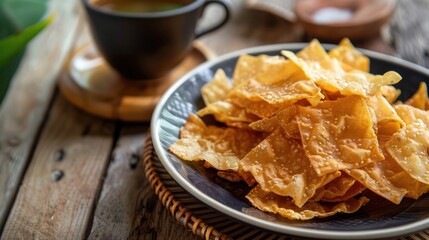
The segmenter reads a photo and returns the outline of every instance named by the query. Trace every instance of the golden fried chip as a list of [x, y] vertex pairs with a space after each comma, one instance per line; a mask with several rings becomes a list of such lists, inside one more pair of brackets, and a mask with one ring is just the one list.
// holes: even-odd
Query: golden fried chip
[[377, 134], [386, 135], [390, 135], [396, 132], [405, 125], [404, 121], [399, 117], [395, 110], [381, 94], [378, 94], [371, 97], [367, 98], [368, 107], [374, 111], [376, 120], [377, 127], [378, 131]]
[[351, 67], [362, 71], [367, 72], [369, 71], [369, 58], [362, 54], [361, 52], [354, 48], [353, 44], [351, 43], [349, 39], [343, 39], [338, 46], [329, 51], [329, 56], [333, 58], [335, 58]]
[[344, 178], [343, 173], [342, 175], [324, 186], [322, 186], [318, 188], [315, 194], [309, 201], [311, 202], [315, 202], [320, 201], [324, 198], [327, 199], [331, 199], [340, 196], [344, 195], [347, 191], [356, 181], [356, 180], [352, 178], [347, 175]]
[[394, 108], [403, 121], [407, 124], [410, 124], [417, 121], [419, 118], [429, 129], [429, 112], [427, 111], [422, 110], [409, 105], [399, 104], [394, 106]]
[[321, 62], [323, 63], [327, 61], [329, 61], [330, 58], [328, 54], [317, 39], [314, 39], [304, 48], [296, 54], [297, 56], [298, 57], [304, 60], [309, 61]]
[[279, 123], [277, 117], [275, 116], [273, 117], [260, 119], [260, 120], [252, 122], [249, 126], [252, 130], [266, 132], [272, 133], [273, 132], [279, 127]]
[[332, 92], [336, 92], [343, 88], [341, 81], [344, 80], [339, 78], [345, 73], [337, 59], [332, 60], [317, 40], [313, 40], [302, 50], [295, 55], [293, 52], [287, 51], [281, 51], [282, 55], [283, 55], [296, 64], [296, 66], [302, 69], [306, 76], [320, 86], [325, 90]]
[[381, 91], [382, 86], [392, 85], [397, 83], [402, 80], [402, 77], [396, 72], [392, 71], [388, 71], [382, 75], [370, 75], [369, 80], [370, 82], [368, 90], [369, 95], [373, 95], [376, 94]]
[[234, 182], [240, 182], [242, 180], [240, 176], [237, 172], [229, 170], [225, 171], [219, 171], [217, 172], [217, 176], [218, 176], [229, 181]]
[[387, 142], [389, 141], [392, 136], [380, 135], [378, 137], [379, 144], [383, 154], [385, 156], [385, 160], [379, 163], [380, 166], [386, 178], [396, 187], [406, 189], [407, 192], [405, 196], [406, 197], [417, 199], [419, 197], [423, 194], [429, 191], [429, 185], [419, 182], [413, 178], [406, 172], [404, 170], [392, 157], [385, 147]]
[[405, 197], [416, 199], [417, 199], [422, 195], [428, 192], [429, 192], [429, 185], [417, 181], [410, 176], [407, 172], [403, 171], [392, 176], [388, 177], [389, 181], [393, 183], [396, 187], [403, 188], [407, 190]]
[[407, 192], [406, 189], [401, 188], [394, 185], [385, 175], [385, 170], [381, 164], [382, 163], [371, 163], [371, 164], [364, 166], [360, 168], [350, 169], [345, 170], [347, 173], [373, 192], [386, 199], [398, 205], [402, 199]]
[[240, 122], [228, 121], [230, 122], [226, 122], [226, 125], [230, 127], [232, 127], [244, 129], [249, 129], [249, 123], [245, 122]]
[[409, 174], [416, 180], [425, 184], [429, 184], [429, 156], [428, 152], [429, 144], [429, 130], [422, 120], [417, 119], [417, 120], [403, 128], [392, 136], [390, 140], [386, 144], [386, 149], [397, 163]]
[[289, 197], [281, 196], [271, 192], [266, 192], [258, 185], [252, 189], [246, 197], [251, 202], [253, 206], [263, 211], [274, 213], [293, 220], [308, 220], [317, 217], [321, 218], [331, 216], [339, 212], [348, 213], [356, 212], [362, 206], [370, 200], [365, 197], [360, 197], [359, 199], [351, 198], [343, 202], [335, 203], [325, 203], [309, 202], [299, 208], [294, 203]]
[[344, 74], [344, 72], [340, 65], [338, 61], [332, 61], [328, 58], [325, 62], [307, 61], [303, 59], [296, 56], [293, 52], [287, 51], [281, 51], [282, 54], [302, 69], [306, 76], [315, 83], [320, 86], [324, 89], [331, 92], [336, 92], [343, 88], [346, 83], [342, 77]]
[[222, 134], [223, 129], [219, 128], [214, 128], [210, 127], [210, 133], [209, 135], [206, 131], [209, 127], [197, 116], [193, 114], [191, 114], [187, 120], [184, 126], [181, 128], [180, 133], [180, 138], [184, 138], [201, 139], [205, 135], [206, 139], [209, 136], [211, 141], [215, 141], [216, 137]]
[[[255, 179], [252, 174], [243, 170], [239, 168], [238, 171], [229, 170], [223, 171], [221, 170], [217, 172], [217, 176], [232, 182], [237, 182], [244, 181], [250, 187], [254, 187], [257, 183]], [[204, 166], [207, 168], [213, 168], [213, 166], [207, 162], [204, 162]]]
[[298, 109], [298, 105], [292, 105], [282, 109], [280, 112], [278, 112], [276, 116], [278, 120], [279, 125], [283, 128], [284, 132], [284, 133], [288, 138], [301, 139], [300, 133], [297, 120]]
[[240, 56], [235, 66], [234, 72], [233, 75], [233, 86], [239, 86], [239, 85], [247, 83], [250, 79], [255, 79], [257, 74], [258, 74], [259, 69], [258, 65], [263, 61], [260, 61], [268, 57], [267, 55], [261, 55], [257, 57], [245, 54]]
[[327, 202], [339, 202], [346, 201], [349, 199], [354, 197], [363, 192], [366, 188], [366, 187], [359, 182], [357, 181], [355, 181], [355, 182], [343, 195], [332, 198], [326, 197], [326, 196], [321, 199], [322, 201]]
[[256, 115], [249, 113], [245, 109], [234, 104], [228, 101], [217, 101], [210, 104], [198, 111], [197, 113], [200, 117], [207, 115], [213, 115], [217, 121], [222, 122], [230, 126], [237, 126], [238, 123], [242, 123], [246, 125], [260, 119]]
[[390, 104], [393, 104], [397, 99], [401, 93], [401, 90], [396, 88], [392, 86], [385, 85], [381, 87], [381, 93], [386, 99]]
[[287, 60], [282, 57], [276, 56], [270, 56], [265, 59], [259, 66], [260, 68], [256, 77], [257, 81], [264, 84], [271, 84], [276, 83], [282, 81], [286, 79], [303, 79], [304, 73], [300, 69], [296, 67], [296, 65]]
[[411, 177], [408, 173], [404, 171], [388, 152], [384, 150], [383, 152], [385, 156], [386, 160], [381, 163], [384, 169], [384, 172], [388, 180], [394, 185], [399, 188], [402, 188], [407, 190], [405, 197], [416, 199], [425, 193], [429, 192], [429, 185], [420, 182]]
[[[341, 176], [328, 183], [324, 186], [318, 188], [314, 196], [309, 201], [313, 202], [322, 200], [323, 201], [334, 201], [339, 197], [344, 196], [349, 189], [355, 184], [356, 180], [346, 174], [342, 174]], [[349, 196], [346, 199], [354, 196]]]
[[322, 94], [324, 95], [324, 99], [327, 100], [336, 100], [343, 97], [340, 92], [330, 92], [322, 89]]
[[247, 112], [254, 114], [259, 117], [262, 118], [268, 118], [274, 116], [280, 109], [280, 108], [270, 104], [265, 101], [261, 100], [257, 101], [254, 101], [242, 98], [236, 97], [231, 97], [231, 102], [241, 107], [246, 109]]
[[240, 162], [240, 168], [244, 170], [252, 173], [256, 180], [260, 185], [262, 189], [284, 196], [289, 196], [293, 198], [296, 205], [300, 207], [304, 205], [314, 194], [319, 187], [325, 183], [330, 181], [339, 176], [340, 172], [336, 172], [322, 176], [318, 176], [316, 172], [312, 169], [311, 165], [300, 143], [293, 139], [288, 139], [282, 132], [281, 127], [250, 151]]
[[215, 74], [212, 80], [203, 86], [201, 90], [202, 97], [204, 101], [205, 104], [208, 105], [215, 102], [226, 99], [228, 95], [232, 88], [232, 86], [227, 77], [225, 73], [222, 69], [218, 69]]
[[240, 165], [239, 168], [237, 172], [240, 176], [243, 181], [247, 183], [248, 186], [252, 187], [256, 185], [257, 184], [256, 180], [251, 173], [244, 170], [240, 168]]
[[320, 91], [320, 88], [315, 85], [311, 80], [300, 80], [292, 81], [286, 80], [282, 81], [272, 84], [263, 84], [255, 80], [249, 80], [247, 84], [243, 84], [233, 89], [230, 96], [235, 96], [241, 98], [247, 99], [253, 101], [258, 101], [262, 100], [268, 103], [277, 107], [280, 107], [285, 105], [292, 104], [302, 99], [307, 99], [312, 105], [316, 105], [323, 97]]
[[233, 128], [224, 128], [213, 126], [206, 126], [197, 116], [192, 114], [181, 130], [181, 138], [168, 149], [183, 160], [194, 161], [204, 160], [208, 162], [215, 168], [219, 170], [230, 170], [237, 171], [239, 161], [264, 138], [256, 132]]
[[332, 59], [328, 58], [322, 61], [317, 61], [305, 60], [296, 56], [295, 54], [289, 51], [281, 51], [281, 53], [302, 69], [307, 77], [325, 90], [332, 92], [339, 92], [344, 95], [351, 95], [370, 96], [379, 92], [382, 86], [394, 84], [400, 81], [401, 77], [398, 73], [391, 71], [381, 75], [374, 75], [358, 70], [349, 72], [345, 72], [338, 60], [334, 58]]
[[418, 89], [415, 94], [404, 103], [407, 104], [419, 109], [425, 110], [426, 108], [426, 104], [428, 97], [427, 91], [427, 87], [425, 82], [421, 82]]
[[382, 87], [384, 86], [398, 83], [402, 78], [399, 74], [393, 71], [386, 72], [382, 75], [374, 75], [359, 71], [353, 71], [347, 72], [344, 76], [344, 78], [347, 83], [340, 91], [343, 95], [354, 95], [352, 94], [363, 96], [371, 96], [376, 94], [380, 92]]
[[304, 79], [304, 73], [292, 63], [279, 56], [271, 56], [263, 55], [255, 56], [247, 55], [243, 55], [239, 57], [236, 65], [233, 76], [233, 85], [238, 86], [246, 83], [251, 80], [257, 81], [264, 84], [269, 84], [278, 82], [292, 77], [295, 79]]
[[344, 169], [358, 168], [373, 162], [383, 160], [383, 156], [379, 151], [377, 138], [372, 127], [372, 121], [365, 101], [362, 97], [356, 96], [351, 96], [333, 101], [325, 101], [314, 107], [299, 107], [299, 112], [297, 119], [302, 141], [305, 151], [318, 175], [322, 175]]

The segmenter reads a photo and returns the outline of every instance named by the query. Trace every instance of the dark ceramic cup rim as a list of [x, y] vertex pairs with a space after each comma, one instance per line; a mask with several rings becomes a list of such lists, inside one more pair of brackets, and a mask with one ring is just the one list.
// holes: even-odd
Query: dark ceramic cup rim
[[183, 14], [194, 10], [198, 8], [204, 4], [205, 0], [193, 0], [193, 2], [184, 6], [175, 9], [163, 11], [156, 12], [134, 13], [124, 13], [116, 11], [112, 11], [106, 10], [100, 7], [98, 7], [93, 4], [89, 2], [91, 0], [82, 0], [85, 5], [92, 10], [100, 13], [109, 15], [113, 16], [131, 18], [144, 18], [142, 19], [158, 18], [174, 16]]

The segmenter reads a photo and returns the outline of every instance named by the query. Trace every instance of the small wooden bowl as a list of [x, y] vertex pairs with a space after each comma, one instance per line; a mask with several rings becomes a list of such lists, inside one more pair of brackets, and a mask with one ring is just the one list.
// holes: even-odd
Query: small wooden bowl
[[[352, 40], [360, 40], [376, 36], [380, 31], [381, 27], [387, 23], [393, 14], [396, 4], [396, 0], [298, 0], [295, 6], [294, 10], [297, 20], [311, 37], [315, 37], [325, 41], [337, 42], [346, 37]], [[313, 15], [319, 10], [328, 7], [332, 7], [340, 9], [346, 9], [352, 11], [352, 16], [347, 20], [328, 23], [322, 23], [314, 20]]]

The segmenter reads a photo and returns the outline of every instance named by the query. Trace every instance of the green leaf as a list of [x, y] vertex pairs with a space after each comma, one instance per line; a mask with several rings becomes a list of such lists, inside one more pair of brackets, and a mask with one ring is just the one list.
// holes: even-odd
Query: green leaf
[[46, 13], [48, 0], [0, 0], [0, 104], [7, 91], [11, 80], [19, 65], [23, 55], [24, 55], [25, 45], [53, 19], [50, 18], [38, 23]]
[[28, 27], [40, 21], [45, 14], [47, 9], [47, 0], [0, 0], [0, 39], [19, 32]]
[[25, 29], [19, 33], [8, 37], [0, 41], [0, 70], [4, 68], [8, 63], [10, 61], [26, 46], [26, 44], [42, 30], [53, 20], [54, 16], [52, 16], [39, 22]]

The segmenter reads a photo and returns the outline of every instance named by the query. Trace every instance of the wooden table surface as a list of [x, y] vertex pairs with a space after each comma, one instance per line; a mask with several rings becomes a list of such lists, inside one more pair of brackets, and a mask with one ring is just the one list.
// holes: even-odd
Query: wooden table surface
[[[104, 120], [90, 115], [69, 104], [59, 92], [56, 86], [66, 58], [73, 50], [90, 41], [84, 12], [78, 0], [69, 1], [49, 0], [50, 8], [57, 16], [54, 22], [28, 46], [21, 66], [14, 78], [8, 94], [0, 109], [0, 231], [2, 239], [169, 239], [196, 239], [193, 235], [175, 221], [163, 207], [146, 180], [141, 162], [135, 163], [141, 154], [149, 123], [131, 123]], [[233, 17], [223, 29], [199, 39], [219, 55], [247, 47], [276, 43], [297, 42], [308, 40], [301, 28], [278, 17], [260, 11], [245, 9], [242, 0], [233, 0]], [[378, 38], [356, 43], [360, 47], [395, 55], [428, 68], [429, 44], [429, 0], [401, 1], [390, 24]], [[216, 9], [210, 9], [201, 24], [207, 25], [216, 19]]]

